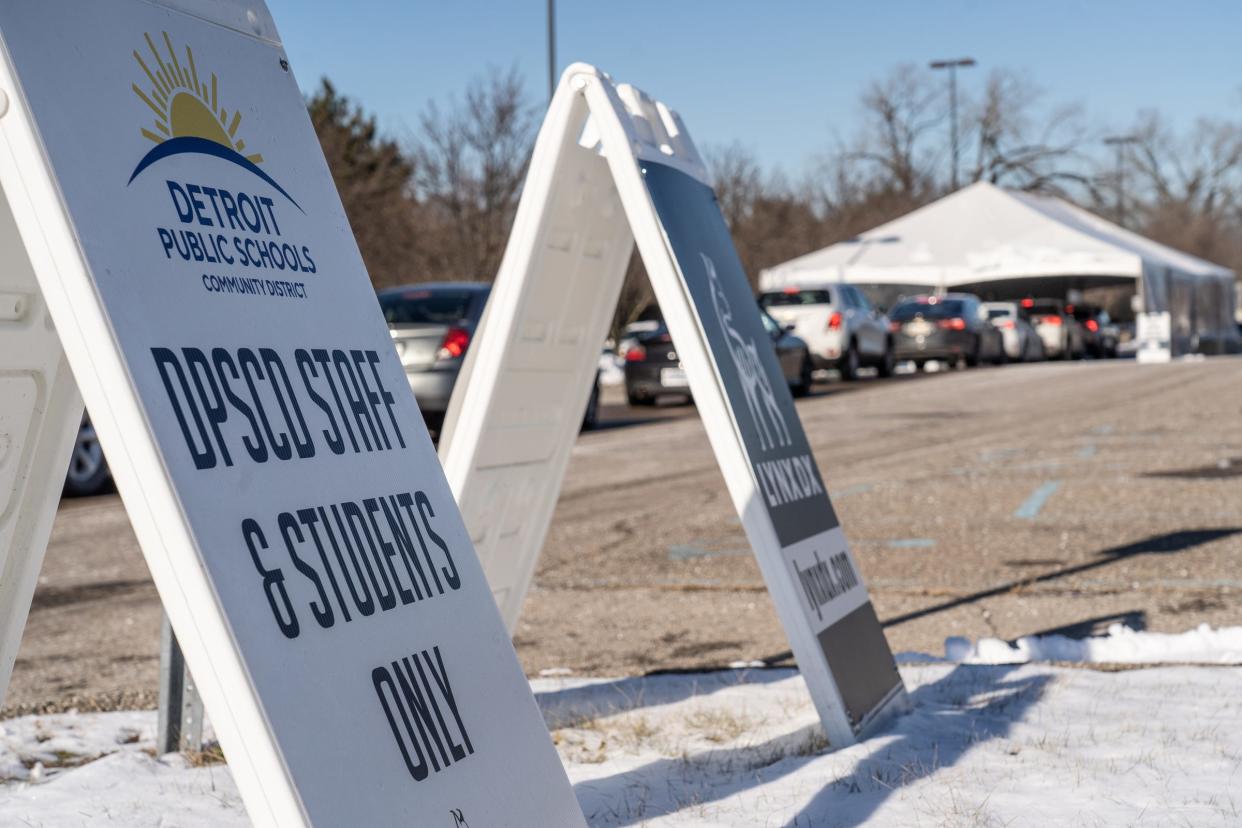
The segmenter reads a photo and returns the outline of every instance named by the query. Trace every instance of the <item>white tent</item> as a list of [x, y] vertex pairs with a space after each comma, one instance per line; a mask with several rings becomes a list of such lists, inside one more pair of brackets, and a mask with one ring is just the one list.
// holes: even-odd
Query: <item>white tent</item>
[[1007, 190], [981, 181], [855, 238], [799, 257], [761, 272], [760, 287], [767, 290], [794, 284], [837, 281], [904, 288], [906, 293], [934, 290], [967, 290], [987, 297], [1064, 296], [1070, 291], [1117, 285], [1132, 285], [1146, 311], [1170, 311], [1175, 349], [1182, 352], [1200, 349], [1219, 350], [1236, 342], [1234, 272], [1152, 241], [1105, 220], [1062, 199]]

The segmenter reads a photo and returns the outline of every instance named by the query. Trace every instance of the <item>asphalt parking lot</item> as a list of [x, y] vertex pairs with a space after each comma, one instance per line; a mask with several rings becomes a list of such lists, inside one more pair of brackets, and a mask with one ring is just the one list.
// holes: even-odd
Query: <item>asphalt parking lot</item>
[[[941, 653], [947, 635], [1004, 637], [1118, 621], [1165, 632], [1240, 623], [1242, 540], [1242, 359], [1219, 358], [1154, 366], [1120, 362], [1026, 365], [823, 386], [797, 407], [894, 649]], [[580, 437], [515, 643], [526, 670], [611, 675], [726, 665], [735, 661], [780, 660], [787, 647], [693, 406], [627, 409], [611, 390], [605, 399], [604, 428]], [[159, 604], [118, 499], [113, 496], [63, 502], [4, 713], [76, 706], [84, 709], [155, 705], [158, 667]]]

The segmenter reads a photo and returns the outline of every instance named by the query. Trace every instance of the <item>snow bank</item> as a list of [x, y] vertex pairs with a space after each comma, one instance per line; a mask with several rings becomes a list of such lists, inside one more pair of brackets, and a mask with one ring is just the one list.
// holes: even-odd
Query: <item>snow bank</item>
[[1076, 640], [1062, 636], [1022, 637], [1012, 645], [999, 639], [985, 638], [973, 644], [967, 639], [956, 636], [945, 641], [946, 660], [957, 663], [976, 664], [1016, 664], [1037, 661], [1100, 663], [1151, 664], [1157, 663], [1242, 664], [1242, 627], [1214, 629], [1205, 624], [1194, 630], [1178, 634], [1167, 634], [1136, 631], [1119, 624], [1109, 626], [1107, 635]]
[[598, 363], [600, 385], [605, 386], [616, 386], [624, 383], [624, 359], [613, 353], [605, 352], [600, 355]]
[[[1242, 668], [1179, 666], [1108, 672], [1035, 664], [982, 666], [944, 663], [901, 666], [912, 702], [911, 712], [863, 743], [829, 753], [803, 680], [794, 670], [743, 670], [619, 679], [541, 678], [531, 683], [589, 823], [594, 826], [763, 826], [1144, 824], [1231, 825], [1242, 820]], [[0, 825], [242, 826], [249, 824], [226, 765], [195, 767], [179, 756], [153, 757], [155, 713], [34, 716], [1, 722]]]

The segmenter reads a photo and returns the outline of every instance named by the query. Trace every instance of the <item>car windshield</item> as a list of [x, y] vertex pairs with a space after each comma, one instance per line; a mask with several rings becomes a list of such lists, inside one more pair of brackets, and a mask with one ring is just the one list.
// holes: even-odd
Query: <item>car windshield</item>
[[1027, 308], [1028, 312], [1033, 315], [1059, 315], [1063, 312], [1061, 307], [1058, 303], [1052, 302], [1035, 302]]
[[768, 333], [774, 337], [778, 335], [782, 332], [782, 328], [780, 324], [767, 313], [761, 313], [760, 316], [764, 326]]
[[909, 321], [919, 316], [929, 319], [945, 319], [963, 316], [964, 308], [964, 302], [960, 300], [944, 300], [933, 303], [925, 300], [903, 302], [896, 306], [889, 314], [891, 320], [898, 322]]
[[831, 292], [827, 289], [803, 289], [790, 288], [779, 292], [768, 292], [761, 295], [759, 301], [760, 306], [765, 308], [781, 306], [826, 304], [832, 304]]
[[412, 289], [402, 292], [387, 293], [378, 297], [386, 321], [390, 324], [450, 324], [467, 318], [474, 291], [447, 289]]
[[988, 318], [993, 319], [1009, 317], [1013, 315], [1010, 309], [1006, 308], [988, 308]]

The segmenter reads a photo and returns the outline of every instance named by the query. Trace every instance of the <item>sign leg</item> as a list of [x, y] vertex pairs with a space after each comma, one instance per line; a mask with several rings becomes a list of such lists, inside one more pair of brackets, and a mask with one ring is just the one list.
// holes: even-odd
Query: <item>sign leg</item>
[[163, 614], [161, 624], [161, 654], [159, 712], [157, 741], [159, 753], [182, 752], [198, 752], [202, 747], [204, 707], [167, 616]]

